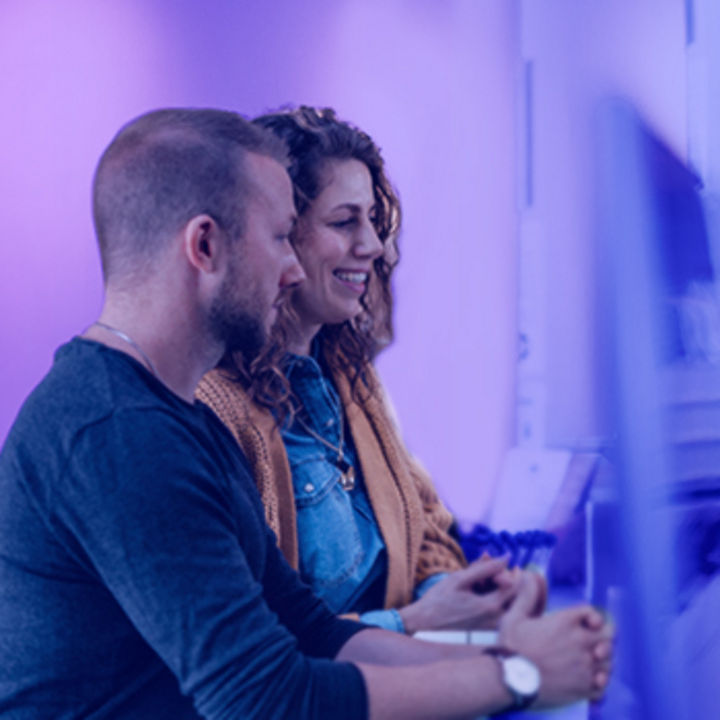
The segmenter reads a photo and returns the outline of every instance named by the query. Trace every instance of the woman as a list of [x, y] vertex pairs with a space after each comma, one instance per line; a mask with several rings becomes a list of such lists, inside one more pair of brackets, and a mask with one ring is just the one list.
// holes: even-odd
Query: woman
[[280, 136], [287, 143], [298, 218], [291, 240], [307, 276], [280, 312], [272, 343], [249, 367], [238, 357], [204, 377], [197, 396], [211, 406], [240, 442], [253, 468], [268, 520], [287, 559], [337, 613], [358, 613], [364, 622], [407, 633], [434, 628], [493, 627], [516, 591], [518, 578], [502, 561], [483, 559], [466, 568], [462, 551], [448, 533], [452, 518], [439, 500], [428, 477], [402, 443], [372, 363], [373, 356], [392, 339], [390, 278], [398, 259], [396, 241], [400, 225], [400, 203], [387, 178], [378, 148], [366, 134], [337, 118], [331, 109], [302, 108], [263, 116], [254, 121]]

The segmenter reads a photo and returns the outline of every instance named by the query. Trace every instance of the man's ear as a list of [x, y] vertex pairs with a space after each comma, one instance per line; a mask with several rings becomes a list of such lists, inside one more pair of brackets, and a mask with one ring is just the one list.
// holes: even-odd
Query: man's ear
[[218, 269], [225, 250], [227, 238], [225, 232], [221, 230], [216, 221], [210, 215], [202, 214], [194, 217], [186, 224], [182, 231], [183, 252], [192, 266], [201, 271], [208, 273], [214, 272]]

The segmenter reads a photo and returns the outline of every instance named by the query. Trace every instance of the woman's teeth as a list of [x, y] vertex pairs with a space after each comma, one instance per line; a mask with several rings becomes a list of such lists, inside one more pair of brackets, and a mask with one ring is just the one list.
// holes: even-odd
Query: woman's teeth
[[334, 274], [341, 280], [355, 284], [363, 284], [367, 281], [368, 273], [364, 272], [357, 272], [335, 271]]

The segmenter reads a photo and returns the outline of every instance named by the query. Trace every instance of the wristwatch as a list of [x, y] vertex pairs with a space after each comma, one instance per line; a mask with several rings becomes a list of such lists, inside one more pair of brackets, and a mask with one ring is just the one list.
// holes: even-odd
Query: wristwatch
[[505, 710], [519, 710], [528, 707], [538, 696], [541, 683], [541, 676], [538, 667], [529, 659], [506, 648], [499, 646], [489, 646], [483, 652], [496, 658], [500, 666], [503, 683], [510, 693], [513, 699], [513, 705]]

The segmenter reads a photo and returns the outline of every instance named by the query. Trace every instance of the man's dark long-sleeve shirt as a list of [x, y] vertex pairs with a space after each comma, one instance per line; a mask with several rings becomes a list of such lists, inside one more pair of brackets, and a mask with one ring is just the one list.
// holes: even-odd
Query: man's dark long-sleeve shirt
[[366, 718], [367, 702], [361, 674], [353, 665], [329, 660], [362, 625], [339, 620], [299, 580], [277, 550], [242, 453], [213, 413], [200, 404], [191, 405], [176, 396], [129, 356], [93, 342], [77, 339], [59, 349], [53, 368], [24, 405], [0, 456], [0, 716], [16, 719], [129, 718], [133, 720], [263, 718]]

